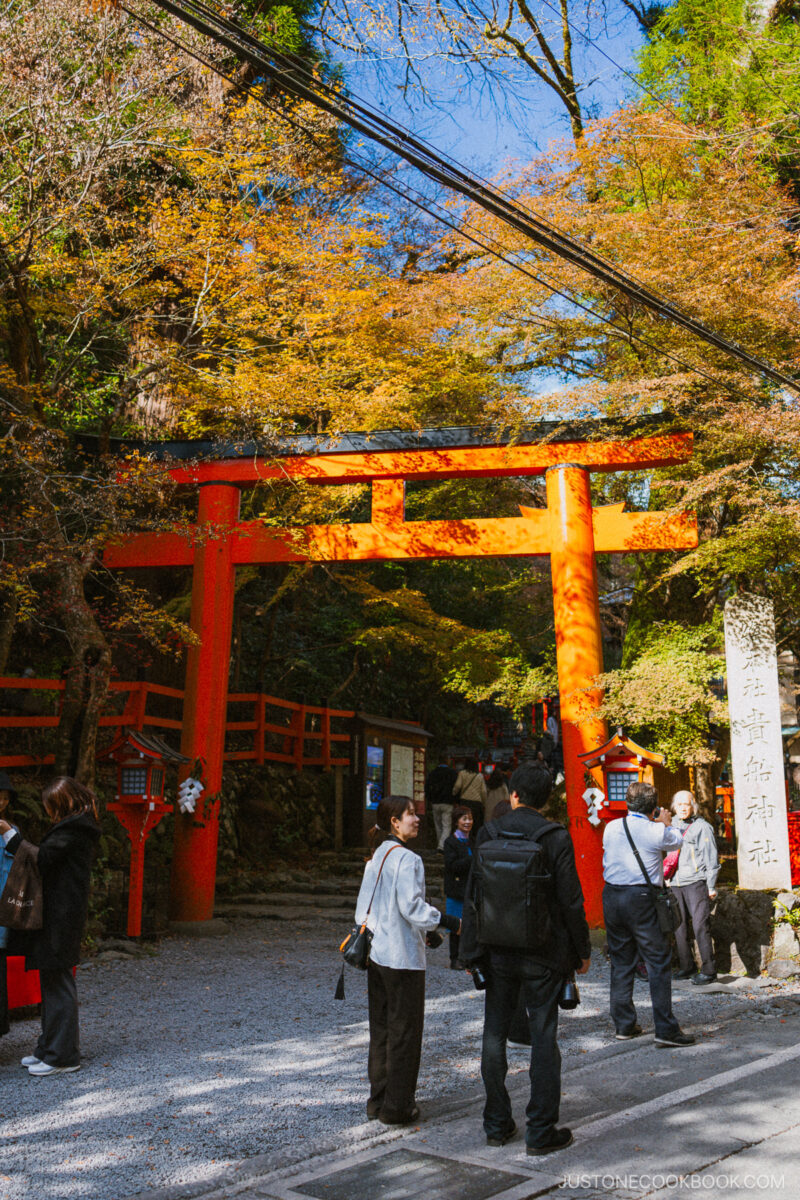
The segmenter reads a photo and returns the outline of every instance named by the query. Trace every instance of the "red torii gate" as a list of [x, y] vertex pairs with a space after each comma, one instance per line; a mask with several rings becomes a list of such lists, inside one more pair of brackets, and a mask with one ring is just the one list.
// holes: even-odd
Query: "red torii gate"
[[[603, 670], [595, 557], [596, 553], [691, 548], [698, 544], [693, 514], [625, 513], [621, 504], [592, 509], [589, 472], [653, 469], [686, 461], [693, 451], [691, 434], [656, 435], [600, 441], [566, 439], [524, 444], [440, 445], [435, 448], [319, 451], [277, 458], [225, 457], [167, 468], [176, 483], [199, 486], [197, 534], [149, 533], [131, 535], [107, 547], [103, 560], [108, 568], [193, 566], [191, 626], [200, 641], [188, 650], [181, 752], [191, 760], [204, 759], [205, 802], [195, 815], [176, 815], [170, 915], [177, 921], [207, 921], [213, 914], [218, 830], [218, 794], [221, 788], [236, 566], [279, 562], [550, 555], [551, 565], [568, 814], [591, 925], [602, 924], [600, 834], [589, 824], [584, 799], [584, 768], [578, 756], [607, 740], [605, 723], [592, 714], [600, 695], [590, 682]], [[406, 522], [403, 495], [406, 481], [460, 477], [542, 476], [546, 475], [547, 508], [521, 508], [521, 517]], [[371, 483], [371, 521], [280, 530], [239, 520], [240, 489], [263, 481], [294, 479], [313, 484]], [[427, 431], [441, 443], [447, 431]]]

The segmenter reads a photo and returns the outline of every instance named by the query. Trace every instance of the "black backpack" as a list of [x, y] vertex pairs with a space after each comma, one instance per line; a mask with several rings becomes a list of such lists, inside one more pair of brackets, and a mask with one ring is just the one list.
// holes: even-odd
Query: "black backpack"
[[504, 947], [523, 950], [534, 950], [546, 944], [552, 932], [551, 906], [554, 900], [553, 878], [541, 844], [542, 838], [563, 826], [549, 823], [533, 836], [498, 829], [496, 836], [480, 844], [476, 850], [473, 871], [474, 884], [473, 895], [476, 909], [478, 940], [482, 945]]

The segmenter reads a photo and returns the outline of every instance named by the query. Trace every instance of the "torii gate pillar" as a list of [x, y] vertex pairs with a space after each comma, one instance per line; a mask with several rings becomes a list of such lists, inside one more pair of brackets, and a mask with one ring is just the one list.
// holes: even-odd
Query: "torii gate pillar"
[[181, 750], [192, 762], [180, 774], [181, 780], [194, 772], [196, 759], [202, 766], [203, 797], [196, 813], [176, 813], [171, 881], [170, 916], [173, 921], [208, 921], [213, 916], [217, 856], [219, 795], [221, 790], [233, 615], [235, 571], [231, 555], [229, 528], [238, 522], [241, 490], [234, 485], [213, 483], [199, 489], [198, 522], [202, 532], [196, 547], [191, 600], [191, 628], [200, 640], [188, 649], [185, 688], [186, 699]]
[[[585, 769], [578, 755], [604, 744], [608, 736], [605, 722], [589, 715], [602, 700], [602, 693], [590, 683], [603, 669], [601, 635], [589, 471], [582, 466], [566, 464], [550, 468], [546, 474], [547, 503], [550, 522], [550, 551], [565, 780], [568, 818], [584, 893], [587, 918], [591, 927], [602, 925], [602, 834], [589, 823], [583, 798]], [[602, 787], [602, 776], [596, 782]]]

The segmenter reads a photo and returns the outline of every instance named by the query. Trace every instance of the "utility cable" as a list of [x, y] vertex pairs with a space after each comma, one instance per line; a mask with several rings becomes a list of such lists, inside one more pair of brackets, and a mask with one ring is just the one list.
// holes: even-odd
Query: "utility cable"
[[[342, 160], [345, 165], [370, 178], [437, 222], [444, 225], [468, 242], [588, 315], [593, 319], [606, 325], [622, 341], [640, 344], [660, 356], [745, 400], [749, 399], [746, 393], [690, 363], [641, 334], [620, 328], [614, 320], [565, 291], [554, 281], [540, 271], [536, 273], [512, 256], [515, 252], [462, 217], [457, 222], [440, 204], [406, 181], [392, 180], [358, 155], [347, 154]], [[234, 77], [190, 46], [160, 29], [121, 2], [120, 7], [141, 25], [173, 45], [235, 87], [242, 87]], [[295, 130], [316, 148], [321, 149], [321, 144], [313, 132], [282, 108], [269, 102], [253, 85], [248, 85], [248, 93], [261, 105]]]
[[463, 167], [448, 164], [442, 156], [380, 113], [339, 93], [314, 75], [303, 62], [265, 45], [239, 26], [214, 12], [199, 0], [154, 0], [157, 6], [231, 51], [239, 59], [247, 62], [284, 91], [325, 112], [419, 169], [424, 175], [462, 195], [547, 250], [568, 261], [662, 317], [677, 324], [781, 386], [800, 392], [800, 384], [634, 282], [622, 271], [558, 229], [529, 214], [491, 185], [483, 185]]

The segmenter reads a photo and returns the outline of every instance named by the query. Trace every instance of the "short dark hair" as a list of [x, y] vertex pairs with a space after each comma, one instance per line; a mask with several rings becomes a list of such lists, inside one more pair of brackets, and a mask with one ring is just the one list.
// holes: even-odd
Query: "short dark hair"
[[390, 795], [381, 799], [378, 805], [375, 824], [368, 834], [368, 842], [371, 853], [374, 853], [378, 846], [392, 834], [392, 818], [400, 820], [409, 809], [414, 811], [414, 800], [408, 796]]
[[525, 806], [538, 809], [547, 802], [552, 792], [553, 782], [550, 772], [543, 763], [535, 761], [525, 761], [516, 768], [512, 774], [508, 786], [510, 795], [516, 792], [520, 802]]
[[626, 795], [626, 803], [629, 811], [649, 815], [658, 807], [658, 794], [656, 788], [651, 784], [644, 782], [635, 782], [628, 787]]
[[452, 821], [453, 827], [457, 826], [458, 822], [462, 817], [467, 816], [474, 817], [472, 810], [466, 805], [454, 805], [452, 812]]

